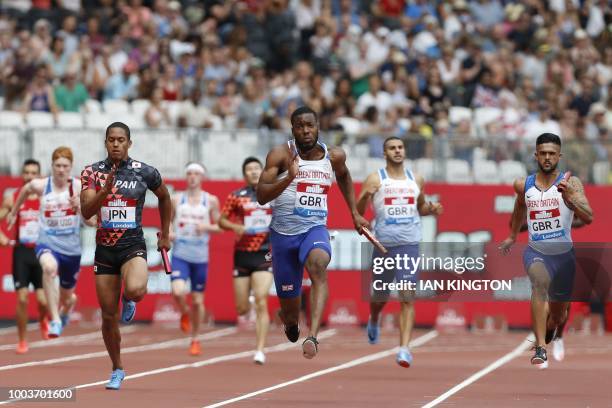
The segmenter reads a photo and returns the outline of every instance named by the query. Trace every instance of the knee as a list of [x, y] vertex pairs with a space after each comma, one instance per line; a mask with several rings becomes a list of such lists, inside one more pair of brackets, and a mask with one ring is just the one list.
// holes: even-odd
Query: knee
[[103, 310], [101, 314], [103, 325], [112, 325], [116, 323], [117, 323], [117, 321], [118, 315], [116, 310], [111, 310], [105, 311]]
[[240, 303], [236, 305], [236, 311], [238, 315], [243, 315], [247, 314], [250, 310], [250, 306], [248, 303], [244, 304]]
[[263, 297], [256, 297], [255, 301], [255, 305], [256, 309], [258, 312], [267, 310], [267, 297], [265, 296], [261, 296]]
[[46, 263], [42, 265], [43, 274], [48, 277], [55, 277], [57, 273], [57, 268], [52, 264]]
[[19, 296], [17, 300], [17, 303], [18, 307], [22, 307], [23, 308], [27, 307], [28, 303], [28, 299], [27, 296]]
[[146, 294], [147, 290], [146, 286], [138, 286], [140, 287], [126, 288], [124, 295], [125, 298], [133, 301], [138, 302], [143, 299], [143, 298]]

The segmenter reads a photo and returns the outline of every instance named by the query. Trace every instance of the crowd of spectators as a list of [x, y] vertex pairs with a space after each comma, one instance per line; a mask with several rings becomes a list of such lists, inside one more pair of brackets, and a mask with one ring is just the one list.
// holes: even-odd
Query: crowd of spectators
[[[519, 2], [500, 0], [180, 0], [2, 0], [0, 8], [0, 94], [4, 99], [4, 109], [23, 111], [80, 111], [87, 99], [151, 100], [144, 119], [149, 126], [190, 126], [217, 129], [252, 128], [289, 129], [288, 113], [303, 103], [318, 111], [322, 131], [342, 129], [364, 135], [394, 134], [454, 140], [459, 150], [488, 138], [530, 143], [545, 130], [559, 134], [575, 160], [587, 163], [612, 159], [612, 12], [607, 0], [528, 0]], [[455, 107], [496, 108], [498, 115], [480, 128], [469, 118], [454, 120], [449, 112]], [[176, 120], [168, 114], [167, 102], [180, 102]], [[504, 155], [504, 148], [488, 154]]]

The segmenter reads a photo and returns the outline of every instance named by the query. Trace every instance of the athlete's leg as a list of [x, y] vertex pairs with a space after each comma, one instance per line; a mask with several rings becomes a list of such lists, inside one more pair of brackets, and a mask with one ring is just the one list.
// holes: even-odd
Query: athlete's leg
[[536, 340], [536, 346], [545, 346], [545, 337], [547, 326], [548, 304], [548, 290], [550, 283], [550, 276], [543, 262], [537, 261], [530, 264], [527, 271], [532, 284], [531, 308], [532, 322], [532, 326]]
[[119, 329], [118, 318], [119, 309], [118, 304], [121, 291], [121, 277], [117, 275], [104, 274], [95, 276], [97, 295], [102, 314], [102, 333], [105, 345], [112, 363], [112, 370], [123, 369], [120, 356], [120, 347], [121, 337]]
[[401, 301], [401, 307], [399, 323], [400, 329], [400, 347], [408, 347], [414, 323], [414, 303], [411, 301]]
[[301, 299], [300, 294], [295, 297], [287, 298], [279, 298], [280, 306], [281, 309], [278, 314], [281, 320], [286, 327], [297, 326], [299, 322], [300, 307]]
[[203, 321], [205, 309], [204, 304], [204, 292], [199, 292], [191, 291], [192, 308], [192, 312], [191, 316], [192, 322], [192, 339], [194, 339], [198, 336], [199, 332], [199, 328], [202, 321]]
[[26, 340], [26, 327], [28, 319], [27, 313], [28, 297], [28, 286], [17, 289], [16, 321], [18, 332], [18, 338], [20, 342]]
[[77, 300], [77, 295], [74, 293], [75, 287], [68, 289], [60, 286], [60, 315], [66, 314], [70, 313], [75, 304]]
[[309, 336], [317, 337], [320, 326], [324, 308], [326, 304], [328, 297], [327, 266], [330, 262], [331, 258], [328, 252], [320, 248], [313, 248], [306, 259], [305, 266], [312, 282], [310, 301], [311, 301], [311, 324]]
[[124, 293], [123, 295], [125, 299], [130, 301], [139, 302], [143, 299], [147, 291], [148, 273], [147, 261], [143, 257], [137, 256], [126, 261], [121, 267], [121, 274], [123, 281], [124, 289]]
[[[187, 262], [179, 258], [173, 256], [172, 261], [171, 288], [173, 296], [182, 316], [182, 320], [188, 320], [189, 308], [186, 297], [187, 298], [186, 281], [189, 277], [189, 266]], [[187, 326], [188, 326], [188, 323], [183, 323]], [[183, 331], [189, 331], [188, 329]]]
[[189, 313], [189, 308], [187, 303], [186, 294], [186, 284], [185, 280], [181, 279], [174, 279], [171, 283], [172, 294], [181, 314], [183, 315]]
[[52, 321], [58, 322], [60, 321], [59, 310], [59, 290], [58, 286], [55, 282], [55, 278], [58, 274], [58, 262], [54, 255], [50, 252], [46, 251], [39, 256], [39, 260], [43, 273], [43, 284], [48, 306], [48, 311]]
[[233, 278], [233, 283], [235, 302], [236, 310], [237, 314], [241, 316], [247, 314], [250, 310], [249, 296], [251, 287], [251, 278], [247, 276], [239, 276]]
[[190, 269], [191, 292], [192, 298], [192, 339], [195, 339], [199, 332], [199, 328], [204, 316], [204, 292], [206, 287], [208, 268], [208, 263], [192, 263], [189, 265]]
[[569, 311], [570, 302], [557, 302], [549, 301], [549, 319], [548, 323], [550, 327], [557, 327], [560, 331], [562, 326], [564, 327], [568, 317]]
[[41, 287], [40, 289], [36, 289], [35, 293], [37, 301], [37, 305], [38, 309], [39, 319], [42, 319], [47, 317], [48, 309], [46, 297], [43, 289]]
[[261, 352], [265, 346], [265, 343], [269, 327], [269, 317], [267, 300], [269, 291], [273, 280], [273, 274], [267, 271], [256, 271], [251, 276], [251, 285], [253, 289], [255, 300], [256, 322], [256, 349]]

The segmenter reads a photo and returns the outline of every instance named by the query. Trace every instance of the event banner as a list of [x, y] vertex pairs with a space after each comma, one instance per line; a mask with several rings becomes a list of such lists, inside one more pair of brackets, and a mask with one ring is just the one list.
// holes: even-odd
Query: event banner
[[[488, 287], [479, 291], [457, 290], [455, 286], [441, 288], [431, 287], [424, 288], [416, 305], [417, 324], [433, 324], [443, 300], [450, 300], [460, 305], [468, 321], [477, 313], [502, 314], [510, 326], [528, 327], [530, 321], [528, 297], [530, 292], [530, 281], [524, 269], [521, 253], [525, 248], [526, 233], [522, 233], [511, 255], [503, 258], [496, 247], [508, 236], [510, 217], [514, 202], [514, 194], [511, 186], [426, 184], [427, 200], [441, 202], [445, 212], [438, 217], [424, 216], [421, 221], [424, 242], [446, 251], [461, 245], [474, 254], [487, 254], [487, 273], [501, 281], [511, 281], [512, 291]], [[337, 305], [350, 305], [361, 324], [368, 319], [369, 307], [364, 279], [372, 276], [370, 272], [365, 273], [363, 259], [368, 257], [366, 240], [353, 229], [350, 214], [338, 188], [334, 184], [329, 192], [329, 209], [328, 226], [334, 237], [332, 244], [333, 255], [329, 270], [330, 295], [326, 315]], [[232, 286], [232, 254], [235, 237], [232, 233], [225, 232], [211, 236], [209, 275], [206, 294], [206, 308], [216, 321], [232, 322], [236, 319]], [[161, 270], [161, 258], [156, 249], [156, 234], [159, 230], [159, 220], [156, 197], [150, 192], [143, 214], [143, 227], [147, 244], [150, 273], [147, 297], [139, 304], [137, 319], [150, 321], [156, 308], [169, 301], [170, 286], [169, 279]], [[573, 241], [593, 244], [605, 254], [609, 254], [609, 230], [612, 220], [608, 205], [612, 198], [612, 187], [586, 186], [586, 192], [595, 213], [593, 224], [572, 230]], [[95, 231], [91, 228], [83, 228], [82, 240], [83, 244], [82, 267], [77, 287], [78, 308], [97, 308], [97, 304], [92, 267], [95, 248]], [[2, 282], [0, 288], [0, 319], [13, 319], [15, 312], [15, 296], [11, 273], [12, 263], [12, 249], [0, 248]], [[203, 188], [224, 202], [229, 194], [244, 185], [237, 181], [205, 181]], [[22, 185], [18, 178], [0, 177], [0, 190], [6, 194]], [[186, 188], [183, 180], [167, 180], [168, 185], [176, 192]], [[28, 311], [33, 319], [36, 315], [35, 297], [31, 296]], [[442, 273], [424, 268], [421, 277]], [[270, 309], [278, 308], [278, 303], [273, 296], [270, 302]], [[474, 271], [464, 273], [461, 279], [476, 276]], [[388, 305], [389, 311], [397, 310], [397, 302]], [[423, 296], [434, 291], [438, 297]], [[6, 224], [2, 222], [2, 227], [6, 232]], [[576, 259], [580, 258], [577, 246]], [[356, 193], [361, 189], [357, 183]], [[577, 277], [581, 269], [578, 265]]]

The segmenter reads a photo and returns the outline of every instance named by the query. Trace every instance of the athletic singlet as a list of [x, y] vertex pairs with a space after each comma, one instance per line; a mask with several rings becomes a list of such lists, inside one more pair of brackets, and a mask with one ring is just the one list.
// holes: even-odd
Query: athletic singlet
[[529, 236], [529, 245], [538, 252], [552, 255], [566, 252], [572, 249], [571, 228], [573, 217], [573, 211], [566, 206], [561, 193], [557, 190], [557, 186], [565, 174], [561, 173], [550, 188], [543, 192], [535, 185], [536, 175], [532, 174], [525, 179], [525, 201], [527, 209], [527, 220]]
[[181, 194], [180, 201], [176, 209], [174, 226], [176, 237], [172, 251], [172, 255], [191, 263], [207, 263], [209, 259], [209, 233], [197, 233], [197, 224], [210, 224], [210, 198], [207, 192], [202, 191], [200, 202], [196, 205], [190, 204], [186, 193]]
[[253, 252], [267, 250], [269, 249], [269, 227], [272, 215], [272, 210], [269, 203], [261, 205], [257, 202], [255, 189], [249, 186], [246, 186], [230, 194], [226, 200], [221, 213], [231, 220], [235, 220], [239, 223], [245, 226], [245, 231], [235, 245], [235, 250], [240, 251]]
[[375, 235], [382, 244], [390, 247], [408, 244], [417, 243], [421, 240], [421, 222], [417, 207], [417, 199], [420, 193], [420, 189], [411, 170], [405, 169], [406, 179], [391, 179], [384, 167], [378, 170], [381, 186], [374, 195], [372, 199], [376, 222], [374, 230]]
[[53, 185], [51, 177], [48, 177], [45, 189], [43, 195], [40, 200], [40, 210], [39, 215], [40, 231], [38, 243], [64, 255], [75, 256], [81, 255], [80, 224], [81, 223], [80, 214], [71, 207], [70, 198], [74, 194], [73, 189], [74, 179], [70, 179], [68, 187], [65, 191], [59, 192], [53, 191]]
[[[16, 225], [17, 225], [16, 241], [25, 246], [34, 247], [38, 239], [40, 227], [39, 219], [40, 211], [40, 202], [39, 198], [32, 199], [27, 198], [19, 209], [17, 213]], [[16, 202], [20, 190], [15, 190], [13, 197], [13, 202]]]
[[[96, 243], [103, 246], [121, 248], [145, 243], [142, 228], [142, 215], [147, 189], [154, 191], [162, 185], [162, 178], [157, 169], [144, 163], [136, 161], [128, 157], [128, 159], [121, 162], [118, 167], [115, 176], [115, 182], [110, 194], [108, 194], [98, 214], [98, 226], [96, 236]], [[112, 162], [108, 159], [98, 162], [86, 167], [81, 174], [82, 190], [91, 189], [97, 192], [103, 187], [112, 167]]]
[[[325, 144], [317, 143], [324, 149], [324, 157], [320, 160], [303, 160], [298, 154], [299, 164], [298, 173], [291, 183], [271, 204], [273, 210], [270, 228], [281, 234], [288, 235], [295, 235], [303, 233], [316, 226], [321, 225], [325, 226], [327, 222], [327, 195], [332, 183], [332, 168], [328, 150]], [[289, 150], [297, 152], [294, 141], [288, 141]], [[288, 171], [286, 170], [278, 176], [277, 180], [287, 177]]]

